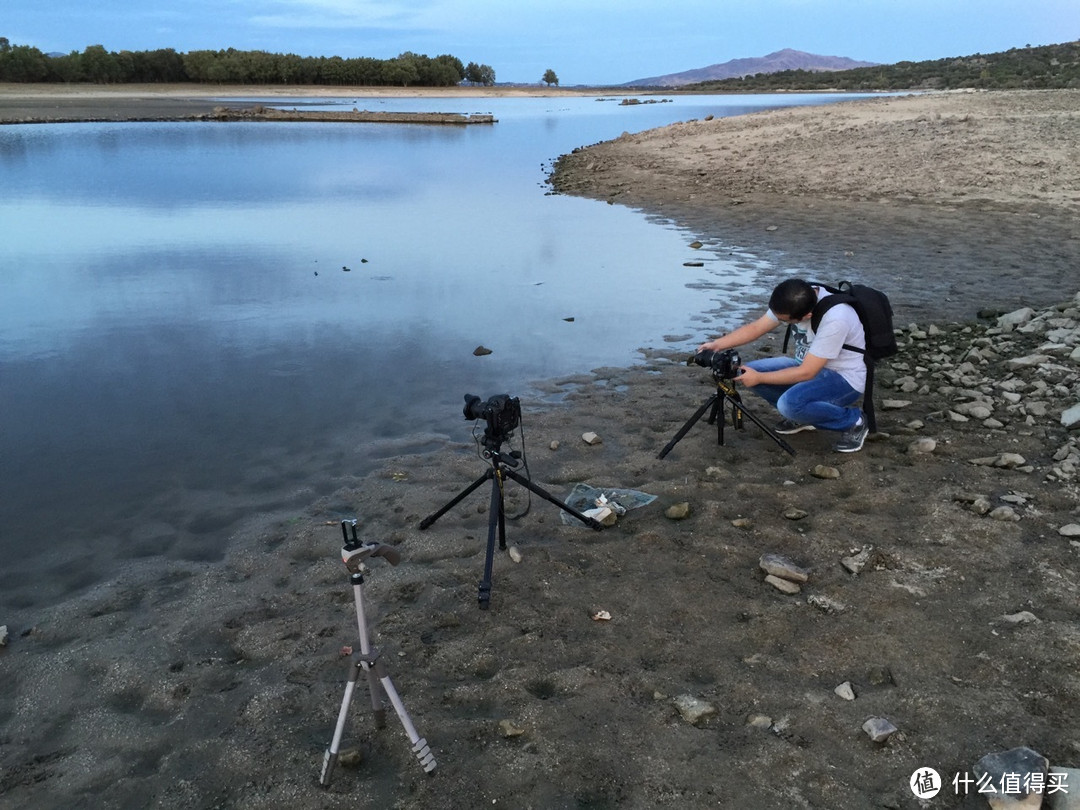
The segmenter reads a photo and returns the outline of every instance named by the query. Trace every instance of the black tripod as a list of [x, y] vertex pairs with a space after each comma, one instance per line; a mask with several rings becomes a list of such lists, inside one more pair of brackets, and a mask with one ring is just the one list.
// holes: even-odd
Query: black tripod
[[330, 745], [325, 752], [319, 781], [322, 786], [329, 786], [338, 755], [348, 713], [360, 672], [366, 672], [376, 728], [385, 728], [385, 707], [382, 700], [384, 694], [391, 702], [412, 744], [412, 750], [426, 773], [434, 772], [436, 761], [425, 739], [419, 736], [376, 650], [370, 646], [367, 623], [363, 604], [364, 560], [369, 557], [384, 557], [392, 566], [400, 562], [400, 555], [394, 547], [377, 543], [362, 543], [357, 536], [357, 520], [341, 521], [344, 544], [341, 557], [350, 573], [350, 581], [353, 588], [359, 634], [360, 651], [352, 653], [348, 678], [335, 729]]
[[510, 478], [534, 493], [559, 507], [595, 530], [601, 530], [604, 524], [579, 512], [533, 483], [527, 478], [514, 471], [521, 463], [520, 457], [514, 453], [503, 453], [500, 449], [503, 442], [508, 440], [511, 431], [500, 430], [497, 419], [489, 419], [482, 441], [483, 449], [481, 455], [490, 462], [490, 468], [476, 480], [440, 509], [422, 520], [418, 527], [423, 531], [488, 480], [492, 482], [486, 555], [483, 579], [479, 582], [478, 600], [480, 609], [485, 610], [489, 607], [492, 584], [492, 571], [496, 534], [500, 551], [506, 549], [505, 536], [504, 483], [506, 478]]
[[659, 454], [658, 458], [663, 459], [686, 434], [699, 419], [711, 408], [708, 424], [717, 423], [718, 445], [724, 445], [724, 420], [722, 410], [725, 402], [730, 402], [732, 426], [737, 429], [742, 429], [744, 415], [759, 427], [784, 450], [793, 456], [797, 453], [792, 447], [759, 419], [746, 409], [742, 402], [741, 397], [730, 378], [713, 372], [718, 391], [707, 399], [675, 435]]

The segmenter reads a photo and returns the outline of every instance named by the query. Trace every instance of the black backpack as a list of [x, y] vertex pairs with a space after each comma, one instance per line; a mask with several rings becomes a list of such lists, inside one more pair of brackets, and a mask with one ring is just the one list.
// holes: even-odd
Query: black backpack
[[[811, 329], [816, 332], [823, 316], [831, 307], [845, 303], [853, 307], [864, 329], [866, 349], [860, 349], [844, 343], [845, 349], [863, 354], [867, 370], [866, 384], [863, 399], [863, 409], [866, 414], [870, 432], [876, 432], [877, 428], [872, 397], [875, 361], [895, 355], [899, 351], [893, 328], [893, 314], [890, 301], [884, 293], [872, 287], [841, 280], [836, 286], [815, 282], [809, 282], [814, 286], [823, 288], [832, 293], [814, 307], [811, 318]], [[790, 325], [784, 343], [785, 353], [792, 326]]]

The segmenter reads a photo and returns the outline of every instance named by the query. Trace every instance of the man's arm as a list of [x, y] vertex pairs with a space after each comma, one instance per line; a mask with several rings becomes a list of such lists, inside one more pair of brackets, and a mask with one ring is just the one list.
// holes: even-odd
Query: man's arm
[[783, 385], [790, 385], [812, 379], [825, 367], [827, 359], [808, 353], [798, 365], [769, 372], [759, 372], [748, 366], [744, 366], [740, 375], [736, 377], [736, 381], [750, 387], [763, 383]]
[[738, 347], [758, 339], [781, 323], [767, 312], [759, 318], [736, 329], [730, 333], [700, 345], [698, 351], [708, 350], [715, 351]]

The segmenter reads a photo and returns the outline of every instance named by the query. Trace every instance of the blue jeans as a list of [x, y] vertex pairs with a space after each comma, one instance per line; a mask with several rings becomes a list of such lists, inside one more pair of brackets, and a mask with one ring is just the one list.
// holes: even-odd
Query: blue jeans
[[[852, 405], [862, 397], [841, 375], [824, 367], [815, 377], [809, 380], [790, 385], [760, 384], [748, 389], [773, 405], [783, 417], [799, 424], [811, 425], [823, 429], [842, 431], [854, 426], [861, 414], [860, 408]], [[799, 365], [799, 361], [790, 357], [770, 357], [751, 361], [745, 364], [759, 372], [774, 371]]]

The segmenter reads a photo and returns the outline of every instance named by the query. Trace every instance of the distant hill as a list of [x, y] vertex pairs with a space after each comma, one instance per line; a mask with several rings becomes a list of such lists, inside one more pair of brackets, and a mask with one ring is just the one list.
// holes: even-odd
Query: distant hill
[[863, 92], [923, 89], [940, 90], [964, 88], [987, 89], [1049, 89], [1080, 88], [1080, 40], [1058, 44], [1011, 49], [1003, 52], [950, 57], [918, 62], [906, 62], [825, 72], [802, 69], [791, 69], [724, 79], [713, 79], [679, 87], [682, 91], [747, 93], [768, 92], [858, 91]]
[[664, 75], [638, 79], [626, 83], [622, 86], [677, 87], [690, 84], [793, 70], [802, 70], [816, 72], [845, 70], [862, 67], [874, 67], [877, 63], [854, 60], [844, 57], [817, 55], [791, 49], [784, 49], [762, 57], [736, 59], [702, 68]]

